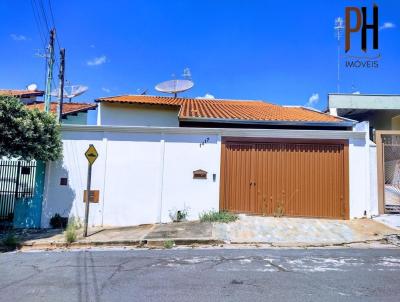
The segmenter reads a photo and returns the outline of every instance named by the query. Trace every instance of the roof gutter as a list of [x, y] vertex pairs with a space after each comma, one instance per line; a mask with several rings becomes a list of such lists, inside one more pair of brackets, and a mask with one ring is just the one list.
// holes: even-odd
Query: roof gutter
[[235, 124], [252, 124], [263, 125], [296, 126], [311, 126], [332, 127], [352, 127], [357, 123], [352, 121], [330, 122], [323, 122], [301, 121], [276, 121], [254, 120], [233, 119], [217, 118], [203, 118], [199, 117], [195, 118], [191, 117], [192, 118], [179, 118], [180, 121], [187, 122], [197, 122], [204, 123], [202, 122], [218, 123], [216, 122]]

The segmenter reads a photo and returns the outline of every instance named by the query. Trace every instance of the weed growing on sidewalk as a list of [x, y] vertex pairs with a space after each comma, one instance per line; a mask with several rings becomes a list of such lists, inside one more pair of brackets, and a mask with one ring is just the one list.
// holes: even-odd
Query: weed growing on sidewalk
[[236, 221], [239, 217], [235, 214], [230, 213], [222, 211], [221, 212], [213, 210], [210, 211], [201, 213], [199, 217], [200, 221], [203, 222], [218, 222], [227, 223]]
[[19, 240], [17, 236], [16, 237], [14, 233], [9, 233], [5, 239], [3, 239], [2, 243], [9, 248], [14, 249], [19, 245]]
[[73, 217], [72, 216], [69, 220], [65, 233], [65, 239], [68, 244], [70, 244], [76, 241], [77, 237], [77, 229], [81, 228], [80, 227], [80, 222]]
[[171, 240], [168, 240], [164, 241], [164, 248], [169, 249], [171, 249], [175, 244], [175, 242]]
[[188, 209], [185, 205], [184, 208], [182, 210], [178, 210], [174, 209], [169, 211], [169, 215], [170, 219], [174, 222], [179, 222], [186, 221], [187, 217], [189, 214], [189, 207]]

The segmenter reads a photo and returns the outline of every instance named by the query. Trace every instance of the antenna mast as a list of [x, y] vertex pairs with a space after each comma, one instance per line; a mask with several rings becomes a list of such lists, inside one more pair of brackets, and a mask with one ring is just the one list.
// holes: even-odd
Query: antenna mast
[[337, 40], [337, 93], [341, 92], [340, 91], [340, 41], [343, 35], [343, 28], [344, 30], [343, 20], [341, 17], [337, 17], [335, 20], [335, 28], [334, 26], [335, 33]]
[[46, 82], [45, 99], [45, 111], [48, 112], [50, 111], [51, 91], [51, 85], [53, 77], [54, 54], [54, 47], [55, 29], [51, 29], [53, 30], [50, 30], [50, 37], [48, 49], [48, 54], [47, 61], [48, 59], [47, 74]]

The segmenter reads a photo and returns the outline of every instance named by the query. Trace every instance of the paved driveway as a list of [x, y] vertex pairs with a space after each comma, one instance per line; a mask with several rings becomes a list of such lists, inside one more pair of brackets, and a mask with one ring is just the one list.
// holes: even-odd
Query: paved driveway
[[235, 243], [257, 243], [265, 242], [270, 243], [276, 246], [296, 246], [307, 245], [316, 246], [338, 244], [376, 240], [382, 239], [385, 235], [399, 233], [399, 230], [394, 230], [383, 224], [369, 219], [340, 220], [326, 219], [300, 218], [287, 218], [283, 217], [279, 218], [269, 217], [240, 215], [240, 219], [236, 223], [214, 225], [214, 237]]

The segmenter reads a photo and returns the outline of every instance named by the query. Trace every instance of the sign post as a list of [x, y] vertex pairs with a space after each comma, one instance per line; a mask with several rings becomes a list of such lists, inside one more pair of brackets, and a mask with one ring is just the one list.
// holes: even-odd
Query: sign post
[[87, 237], [88, 222], [89, 214], [89, 206], [90, 200], [89, 195], [90, 197], [91, 182], [91, 178], [92, 166], [98, 156], [98, 153], [93, 144], [90, 144], [88, 149], [85, 153], [85, 155], [88, 161], [88, 165], [87, 186], [87, 195], [85, 207], [85, 211], [84, 232], [84, 237]]

